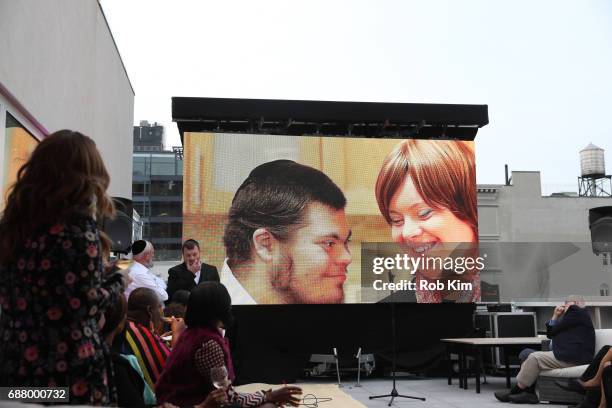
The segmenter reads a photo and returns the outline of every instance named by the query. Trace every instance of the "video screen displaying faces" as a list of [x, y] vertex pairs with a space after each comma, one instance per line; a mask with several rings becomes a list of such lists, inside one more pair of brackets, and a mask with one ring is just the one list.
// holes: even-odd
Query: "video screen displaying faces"
[[222, 283], [228, 288], [233, 304], [288, 304], [381, 302], [393, 300], [424, 303], [455, 302], [476, 302], [480, 300], [480, 264], [477, 249], [478, 234], [474, 142], [440, 140], [374, 139], [335, 137], [200, 133], [185, 133], [183, 228], [184, 239], [193, 238], [200, 242], [204, 261], [219, 266]]

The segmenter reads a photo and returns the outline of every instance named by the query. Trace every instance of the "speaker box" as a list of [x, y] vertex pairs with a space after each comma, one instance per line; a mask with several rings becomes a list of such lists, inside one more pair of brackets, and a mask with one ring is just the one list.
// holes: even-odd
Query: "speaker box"
[[589, 226], [591, 233], [592, 249], [595, 254], [598, 255], [602, 253], [612, 253], [612, 206], [603, 206], [600, 207], [589, 209]]
[[132, 242], [133, 226], [133, 218], [132, 220], [133, 209], [132, 200], [118, 197], [112, 197], [116, 210], [116, 216], [113, 220], [106, 219], [104, 223], [104, 230], [112, 242], [112, 251], [118, 253], [128, 253]]

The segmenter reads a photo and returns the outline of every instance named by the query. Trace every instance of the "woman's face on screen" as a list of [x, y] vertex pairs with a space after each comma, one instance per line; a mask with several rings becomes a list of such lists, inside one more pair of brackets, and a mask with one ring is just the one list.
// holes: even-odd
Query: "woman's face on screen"
[[459, 219], [447, 208], [433, 208], [426, 203], [418, 192], [410, 176], [408, 176], [395, 193], [392, 198], [389, 205], [389, 211], [391, 222], [392, 238], [394, 242], [409, 246], [409, 249], [418, 254], [424, 253], [425, 255], [437, 244], [474, 242], [475, 238], [473, 230], [468, 223]]

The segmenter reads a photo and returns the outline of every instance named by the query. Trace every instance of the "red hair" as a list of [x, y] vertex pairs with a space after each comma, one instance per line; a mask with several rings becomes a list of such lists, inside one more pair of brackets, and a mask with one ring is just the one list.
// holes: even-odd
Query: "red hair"
[[389, 205], [395, 193], [405, 181], [407, 176], [411, 178], [419, 194], [427, 204], [433, 208], [447, 208], [458, 218], [467, 223], [472, 229], [476, 240], [478, 236], [477, 223], [477, 199], [475, 165], [475, 159], [473, 151], [465, 142], [459, 141], [437, 140], [418, 140], [411, 139], [400, 142], [385, 159], [377, 179], [375, 191], [379, 208], [386, 221], [391, 224]]
[[[12, 185], [0, 223], [0, 263], [11, 261], [14, 251], [39, 228], [57, 223], [67, 222], [76, 214], [83, 214], [97, 217], [100, 223], [104, 217], [110, 218], [114, 217], [114, 206], [106, 191], [110, 183], [110, 178], [99, 152], [93, 140], [81, 133], [68, 130], [61, 130], [52, 134], [42, 141], [32, 153], [30, 159], [18, 170], [16, 182]], [[100, 231], [103, 254], [109, 254], [110, 240]]]

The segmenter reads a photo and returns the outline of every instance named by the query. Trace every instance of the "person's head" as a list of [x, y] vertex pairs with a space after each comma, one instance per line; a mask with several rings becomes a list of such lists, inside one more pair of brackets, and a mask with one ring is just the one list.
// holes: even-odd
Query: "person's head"
[[232, 324], [231, 303], [231, 298], [225, 286], [219, 282], [211, 281], [201, 283], [195, 288], [191, 292], [185, 316], [185, 324], [189, 327], [209, 327], [213, 328], [222, 327], [228, 327]]
[[239, 268], [243, 265], [263, 265], [266, 272], [264, 279], [289, 303], [340, 303], [344, 297], [343, 285], [346, 278], [347, 267], [351, 261], [348, 244], [351, 233], [346, 220], [345, 210], [346, 200], [344, 194], [332, 180], [319, 170], [288, 160], [276, 160], [256, 167], [238, 189], [232, 202], [224, 235], [224, 242], [229, 265], [233, 268]]
[[183, 243], [182, 248], [182, 254], [184, 262], [188, 266], [196, 264], [200, 261], [200, 249], [199, 244], [196, 240], [192, 239], [188, 239]]
[[[99, 152], [93, 140], [81, 133], [68, 130], [62, 130], [54, 133], [46, 138], [35, 148], [27, 162], [18, 170], [16, 182], [10, 188], [0, 225], [0, 262], [12, 259], [15, 248], [23, 243], [29, 236], [42, 226], [49, 226], [55, 223], [69, 221], [76, 213], [94, 216], [100, 220], [113, 217], [115, 213], [114, 206], [106, 191], [110, 183], [110, 178]], [[110, 247], [110, 241], [102, 232], [101, 237], [103, 253], [107, 253]]]
[[190, 295], [190, 291], [182, 289], [178, 290], [176, 290], [173, 294], [171, 300], [172, 303], [176, 303], [181, 304], [185, 306], [187, 306]]
[[127, 317], [127, 303], [125, 296], [121, 295], [116, 302], [110, 303], [104, 314], [105, 322], [101, 330], [101, 333], [104, 339], [110, 344], [112, 343], [114, 338], [117, 333], [121, 333], [123, 331]]
[[568, 309], [567, 308], [573, 305], [575, 305], [581, 308], [585, 307], [585, 298], [579, 295], [570, 295], [566, 297], [564, 304], [566, 310]]
[[159, 297], [155, 291], [149, 288], [140, 287], [134, 290], [130, 293], [127, 303], [127, 315], [132, 320], [147, 328], [157, 331], [163, 326], [163, 305]]
[[385, 159], [377, 179], [375, 190], [379, 208], [386, 221], [390, 224], [393, 241], [420, 249], [426, 249], [438, 243], [457, 243], [476, 242], [478, 237], [477, 224], [477, 199], [474, 155], [472, 150], [465, 142], [459, 141], [425, 140], [404, 140]]
[[132, 245], [131, 249], [133, 257], [133, 260], [147, 267], [148, 268], [152, 268], [154, 264], [153, 260], [154, 258], [154, 248], [151, 242], [142, 240], [136, 240]]
[[176, 318], [184, 318], [186, 310], [186, 305], [184, 305], [180, 303], [170, 302], [172, 303], [167, 304], [164, 309], [164, 315], [165, 317], [169, 317], [173, 316]]

